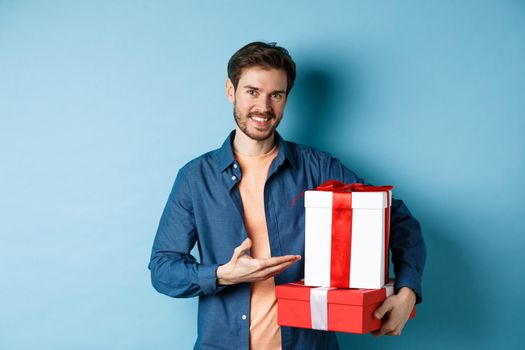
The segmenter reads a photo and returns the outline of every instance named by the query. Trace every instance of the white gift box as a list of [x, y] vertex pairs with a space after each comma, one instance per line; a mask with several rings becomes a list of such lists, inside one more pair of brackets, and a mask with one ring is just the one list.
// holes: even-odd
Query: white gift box
[[[351, 192], [310, 190], [305, 192], [305, 275], [304, 282], [305, 286], [378, 289], [382, 288], [388, 279], [388, 240], [391, 198], [391, 191], [373, 192]], [[333, 230], [333, 219], [338, 222]], [[334, 205], [334, 198], [337, 198], [337, 205]], [[342, 205], [348, 208], [342, 209]]]

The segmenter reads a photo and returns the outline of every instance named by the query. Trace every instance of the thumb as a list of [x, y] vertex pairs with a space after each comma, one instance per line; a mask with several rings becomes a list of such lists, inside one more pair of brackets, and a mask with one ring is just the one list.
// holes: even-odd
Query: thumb
[[252, 245], [252, 242], [250, 238], [246, 238], [239, 246], [235, 248], [232, 260], [236, 261], [238, 258], [247, 253], [245, 252], [250, 249]]
[[386, 313], [392, 309], [392, 307], [388, 301], [388, 299], [387, 299], [376, 309], [374, 313], [374, 317], [377, 319], [382, 319]]

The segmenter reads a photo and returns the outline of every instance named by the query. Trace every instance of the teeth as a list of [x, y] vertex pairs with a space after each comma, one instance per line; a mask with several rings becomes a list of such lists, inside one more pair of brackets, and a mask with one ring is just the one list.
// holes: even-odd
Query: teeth
[[251, 118], [255, 120], [256, 121], [261, 122], [265, 122], [269, 119], [268, 118], [254, 117]]

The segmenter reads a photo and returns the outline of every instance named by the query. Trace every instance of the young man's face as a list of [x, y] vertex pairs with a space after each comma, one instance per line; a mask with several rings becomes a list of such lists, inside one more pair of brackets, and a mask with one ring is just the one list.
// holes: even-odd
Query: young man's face
[[282, 118], [287, 99], [286, 95], [287, 83], [287, 76], [285, 70], [267, 69], [259, 67], [250, 67], [243, 70], [236, 90], [231, 82], [228, 78], [226, 87], [228, 99], [234, 104], [234, 116], [237, 124], [240, 130], [249, 137], [254, 140], [261, 141], [265, 140], [272, 136]]

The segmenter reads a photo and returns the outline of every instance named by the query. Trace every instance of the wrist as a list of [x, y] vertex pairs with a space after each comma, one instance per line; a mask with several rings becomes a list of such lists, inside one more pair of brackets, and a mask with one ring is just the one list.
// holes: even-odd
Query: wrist
[[407, 287], [401, 287], [398, 291], [397, 295], [398, 295], [406, 299], [410, 299], [411, 300], [415, 303], [416, 299], [416, 295], [414, 291], [411, 288]]
[[216, 272], [217, 280], [217, 284], [220, 285], [228, 285], [232, 284], [228, 277], [229, 276], [228, 272], [228, 268], [227, 264], [225, 265], [221, 265], [217, 268]]

